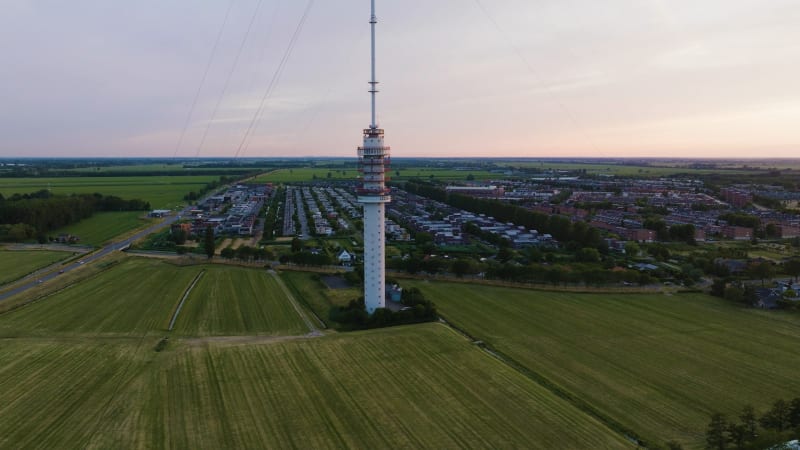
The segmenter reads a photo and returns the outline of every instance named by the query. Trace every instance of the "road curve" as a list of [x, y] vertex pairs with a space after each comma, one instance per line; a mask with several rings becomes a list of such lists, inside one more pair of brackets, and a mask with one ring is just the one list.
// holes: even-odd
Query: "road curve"
[[[61, 267], [60, 270], [66, 273], [76, 269], [85, 264], [87, 264], [104, 257], [113, 252], [123, 250], [127, 248], [134, 242], [148, 235], [161, 230], [166, 227], [179, 220], [182, 215], [188, 213], [189, 207], [186, 207], [184, 210], [168, 217], [164, 220], [139, 231], [132, 235], [120, 241], [110, 243], [102, 247], [97, 251], [86, 256], [80, 260]], [[25, 280], [15, 285], [12, 282], [12, 288], [0, 294], [0, 303], [11, 297], [15, 296], [41, 284], [46, 283], [61, 275], [57, 270], [50, 273], [34, 279]]]

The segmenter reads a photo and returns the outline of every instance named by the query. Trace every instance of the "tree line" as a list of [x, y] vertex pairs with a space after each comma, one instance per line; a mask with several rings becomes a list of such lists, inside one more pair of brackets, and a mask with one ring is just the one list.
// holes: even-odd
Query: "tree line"
[[774, 402], [770, 409], [759, 418], [756, 414], [754, 408], [749, 405], [744, 407], [738, 417], [738, 421], [729, 421], [725, 415], [721, 413], [712, 414], [706, 433], [706, 448], [712, 450], [721, 450], [734, 449], [738, 450], [771, 448], [775, 445], [784, 443], [796, 437], [800, 432], [800, 396], [790, 401], [780, 399]]
[[33, 171], [27, 170], [7, 171], [3, 173], [3, 178], [96, 178], [119, 177], [165, 177], [207, 175], [240, 175], [244, 176], [254, 174], [253, 170], [249, 169], [197, 169], [193, 171], [185, 169], [144, 171], [134, 170], [102, 170], [99, 166], [95, 170], [85, 171], [63, 170], [41, 169]]
[[225, 259], [235, 259], [248, 262], [270, 260], [274, 259], [274, 253], [268, 249], [246, 246], [241, 246], [235, 249], [228, 247], [225, 248], [220, 251], [220, 256]]
[[580, 247], [601, 247], [602, 239], [600, 232], [584, 222], [572, 222], [569, 218], [558, 215], [549, 215], [527, 209], [521, 206], [496, 200], [478, 198], [462, 194], [448, 193], [442, 188], [433, 184], [416, 181], [410, 181], [405, 184], [405, 189], [410, 193], [430, 198], [463, 210], [492, 217], [501, 222], [511, 222], [517, 225], [536, 230], [541, 234], [550, 234], [559, 242], [575, 242]]
[[16, 194], [6, 199], [0, 194], [0, 240], [9, 241], [21, 241], [34, 238], [44, 241], [46, 233], [90, 217], [96, 212], [115, 211], [145, 211], [150, 209], [150, 203], [140, 199], [125, 200], [115, 196], [105, 196], [99, 193], [89, 194], [56, 195], [47, 190], [42, 190], [29, 194]]
[[184, 200], [189, 201], [194, 201], [199, 199], [205, 194], [213, 190], [225, 185], [236, 182], [236, 181], [247, 177], [247, 174], [242, 176], [220, 176], [218, 180], [214, 180], [206, 184], [199, 192], [193, 191], [189, 192], [184, 196]]
[[643, 228], [656, 231], [656, 238], [661, 241], [676, 241], [685, 242], [689, 244], [695, 244], [695, 233], [696, 229], [693, 224], [688, 224], [667, 226], [666, 222], [663, 220], [655, 218], [648, 218], [643, 221]]

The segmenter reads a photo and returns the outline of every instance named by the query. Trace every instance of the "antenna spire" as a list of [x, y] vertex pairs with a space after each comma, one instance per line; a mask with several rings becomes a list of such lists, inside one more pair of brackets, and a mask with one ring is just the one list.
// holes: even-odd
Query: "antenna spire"
[[377, 129], [378, 127], [376, 115], [376, 95], [379, 91], [377, 89], [378, 82], [376, 78], [376, 31], [377, 17], [375, 11], [375, 0], [371, 0], [371, 17], [370, 21], [371, 27], [371, 80], [369, 83], [371, 87], [370, 91], [372, 104], [371, 111], [371, 116], [370, 129]]

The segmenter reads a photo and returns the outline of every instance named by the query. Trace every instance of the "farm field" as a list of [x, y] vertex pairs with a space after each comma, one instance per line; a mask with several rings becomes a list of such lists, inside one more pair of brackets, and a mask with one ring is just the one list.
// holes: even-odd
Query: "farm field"
[[23, 277], [32, 272], [50, 265], [71, 256], [71, 254], [66, 252], [31, 250], [32, 251], [24, 250], [19, 251], [13, 250], [4, 250], [0, 249], [0, 286]]
[[[355, 168], [342, 169], [324, 168], [316, 168], [305, 167], [301, 168], [279, 169], [260, 175], [253, 180], [257, 182], [287, 183], [294, 182], [310, 182], [316, 179], [322, 181], [326, 180], [337, 181], [355, 181], [359, 174]], [[330, 171], [331, 177], [326, 177]]]
[[[101, 441], [133, 411], [143, 412], [142, 403], [135, 394], [143, 371], [156, 354], [152, 349], [151, 341], [141, 344], [139, 340], [129, 342], [110, 340], [105, 342], [55, 339], [0, 339], [0, 448], [31, 449], [99, 448], [97, 441]], [[101, 448], [125, 448], [130, 446], [121, 440], [115, 445]]]
[[60, 234], [70, 234], [79, 237], [81, 245], [99, 246], [122, 234], [144, 227], [152, 223], [152, 219], [146, 219], [147, 213], [142, 211], [126, 211], [122, 212], [106, 212], [96, 213], [91, 217], [49, 233], [53, 236], [57, 236]]
[[163, 172], [173, 172], [182, 171], [188, 174], [196, 173], [197, 174], [202, 174], [206, 172], [211, 172], [215, 173], [228, 171], [243, 170], [241, 167], [229, 167], [231, 168], [219, 167], [212, 168], [208, 167], [186, 167], [182, 164], [162, 164], [154, 163], [152, 164], [120, 165], [99, 166], [70, 169], [66, 171], [82, 173], [96, 173], [119, 172], [140, 172], [144, 173]]
[[[283, 183], [319, 181], [356, 181], [360, 173], [354, 168], [306, 168], [279, 169], [257, 177], [254, 181], [263, 182]], [[393, 180], [402, 180], [414, 177], [426, 179], [432, 177], [438, 180], [465, 180], [470, 174], [474, 176], [476, 180], [483, 180], [501, 177], [503, 175], [485, 171], [475, 170], [471, 171], [467, 170], [444, 169], [421, 167], [405, 167], [398, 169], [392, 169], [387, 174]], [[330, 179], [328, 173], [332, 174]]]
[[498, 162], [497, 166], [513, 167], [523, 169], [539, 169], [543, 171], [550, 170], [585, 170], [590, 174], [600, 174], [626, 176], [647, 177], [656, 177], [680, 174], [700, 175], [704, 174], [723, 173], [727, 174], [748, 173], [747, 171], [739, 169], [728, 168], [704, 169], [681, 167], [667, 167], [643, 166], [616, 164], [570, 163], [562, 162], [540, 161], [513, 161], [511, 162]]
[[129, 259], [89, 279], [67, 288], [28, 306], [0, 316], [0, 338], [14, 336], [144, 336], [153, 332], [166, 330], [172, 315], [185, 290], [200, 270], [196, 267], [177, 267], [158, 261], [139, 259]]
[[699, 294], [662, 295], [567, 294], [459, 284], [415, 282], [405, 282], [406, 286], [418, 286], [434, 301], [446, 319], [607, 416], [613, 418], [648, 442], [662, 445], [673, 438], [691, 448], [703, 447], [705, 430], [712, 412], [722, 412], [734, 418], [746, 404], [753, 404], [760, 415], [778, 398], [792, 398], [800, 389], [800, 360], [796, 358], [800, 327], [800, 318], [794, 315], [742, 309], [715, 298]]
[[7, 197], [17, 193], [29, 193], [44, 189], [49, 189], [56, 194], [89, 193], [100, 193], [104, 195], [113, 195], [125, 199], [140, 198], [151, 203], [152, 209], [170, 209], [182, 204], [184, 196], [191, 191], [198, 191], [211, 181], [218, 180], [218, 176], [152, 176], [130, 177], [71, 177], [49, 178], [0, 178], [0, 193]]
[[0, 348], [0, 447], [89, 448], [376, 448], [394, 447], [439, 448], [632, 448], [624, 438], [490, 356], [439, 323], [255, 345], [196, 344], [178, 340], [157, 354], [148, 340], [95, 339], [65, 343], [45, 340], [9, 339]]
[[263, 270], [207, 267], [205, 272], [193, 289], [182, 309], [175, 326], [175, 333], [184, 336], [230, 335], [301, 335], [309, 331], [274, 279]]

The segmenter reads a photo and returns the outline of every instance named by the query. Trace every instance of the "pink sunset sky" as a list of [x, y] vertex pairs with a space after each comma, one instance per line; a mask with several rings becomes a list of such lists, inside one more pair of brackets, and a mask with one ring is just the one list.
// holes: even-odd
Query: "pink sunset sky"
[[[640, 156], [741, 158], [745, 157], [800, 157], [800, 4], [797, 0], [438, 0], [378, 0], [379, 117], [395, 156], [467, 157]], [[368, 0], [315, 0], [283, 71], [268, 95], [249, 139], [244, 138], [308, 3], [304, 0], [187, 0], [93, 1], [4, 0], [0, 28], [0, 157], [35, 156], [202, 156], [276, 157], [281, 156], [355, 156], [362, 128], [368, 125], [369, 5]]]

